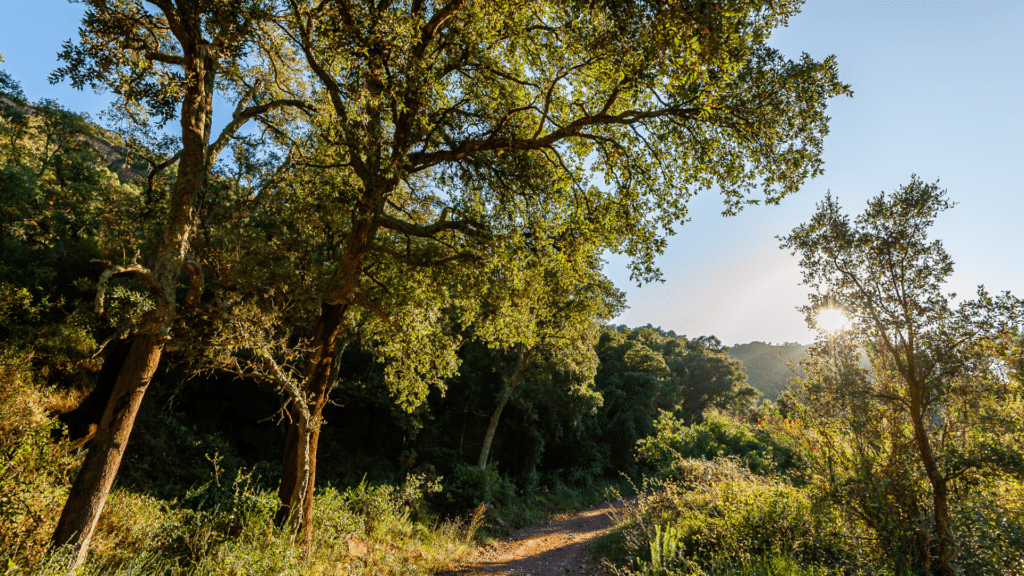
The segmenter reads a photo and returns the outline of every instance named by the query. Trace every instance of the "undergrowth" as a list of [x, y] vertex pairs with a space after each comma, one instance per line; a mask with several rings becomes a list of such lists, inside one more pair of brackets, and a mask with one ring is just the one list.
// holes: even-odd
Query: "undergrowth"
[[[556, 512], [577, 509], [602, 501], [608, 482], [594, 481], [574, 488], [556, 480], [527, 493], [490, 465], [486, 470], [461, 465], [449, 479], [426, 474], [407, 473], [402, 483], [372, 483], [365, 480], [353, 487], [319, 487], [315, 496], [312, 548], [307, 556], [288, 527], [275, 526], [272, 520], [278, 505], [275, 477], [265, 481], [259, 475], [266, 466], [247, 467], [215, 436], [200, 437], [190, 429], [177, 425], [173, 415], [161, 415], [159, 423], [174, 443], [160, 435], [142, 440], [154, 444], [151, 457], [143, 453], [134, 463], [144, 469], [156, 458], [191, 485], [134, 482], [132, 473], [112, 491], [97, 524], [87, 560], [78, 573], [93, 575], [340, 575], [433, 574], [462, 562], [478, 545], [540, 521]], [[35, 383], [29, 358], [8, 355], [0, 360], [0, 545], [3, 575], [66, 575], [72, 558], [69, 550], [48, 550], [49, 539], [83, 452], [55, 439], [59, 426], [44, 407], [62, 402], [58, 392]], [[164, 480], [172, 479], [170, 469], [162, 472]]]

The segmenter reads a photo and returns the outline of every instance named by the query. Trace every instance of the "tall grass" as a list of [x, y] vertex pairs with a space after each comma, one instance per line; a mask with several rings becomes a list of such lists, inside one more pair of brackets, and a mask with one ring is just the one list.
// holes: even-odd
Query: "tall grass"
[[[275, 527], [271, 521], [278, 500], [272, 491], [255, 487], [243, 477], [222, 494], [209, 495], [214, 504], [205, 509], [191, 510], [144, 495], [115, 490], [101, 517], [87, 562], [79, 573], [105, 575], [288, 575], [333, 575], [432, 574], [463, 559], [470, 550], [463, 523], [413, 521], [409, 502], [401, 500], [401, 491], [392, 486], [372, 486], [364, 484], [345, 491], [329, 489], [318, 494], [315, 502], [314, 545], [312, 553], [305, 557], [289, 529]], [[11, 574], [66, 575], [69, 555], [60, 549], [38, 561], [11, 568]]]
[[795, 487], [781, 477], [756, 476], [738, 458], [723, 458], [710, 461], [683, 459], [673, 463], [673, 474], [671, 479], [649, 479], [636, 503], [624, 516], [615, 534], [603, 548], [602, 554], [621, 564], [627, 557], [642, 576], [759, 576], [763, 575], [812, 576], [864, 574], [878, 575], [886, 573], [879, 560], [881, 556], [859, 526], [843, 516], [835, 509], [820, 504], [809, 489]]

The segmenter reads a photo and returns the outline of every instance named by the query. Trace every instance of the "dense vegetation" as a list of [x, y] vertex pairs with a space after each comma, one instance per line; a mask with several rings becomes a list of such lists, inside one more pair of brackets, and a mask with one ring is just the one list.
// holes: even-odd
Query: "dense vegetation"
[[[604, 250], [626, 254], [638, 283], [659, 277], [654, 261], [697, 190], [718, 189], [729, 214], [758, 199], [775, 204], [821, 170], [827, 99], [848, 93], [832, 58], [788, 60], [765, 43], [800, 2], [380, 2], [89, 0], [78, 41], [65, 43], [52, 79], [114, 92], [105, 129], [51, 101], [28, 102], [15, 80], [0, 71], [0, 542], [8, 573], [227, 574], [431, 573], [462, 558], [475, 542], [536, 521], [547, 513], [637, 489], [636, 505], [604, 550], [642, 573], [997, 574], [1022, 568], [1021, 301], [986, 293], [954, 308], [938, 290], [953, 264], [926, 229], [949, 204], [937, 187], [914, 179], [891, 197], [881, 196], [852, 225], [832, 199], [782, 243], [800, 255], [812, 294], [808, 323], [824, 308], [843, 308], [856, 324], [813, 345], [790, 391], [782, 395], [778, 366], [750, 361], [770, 400], [765, 401], [718, 338], [606, 325], [624, 307], [623, 296], [602, 273]], [[214, 127], [214, 106], [234, 105], [227, 125]]]
[[[749, 415], [759, 396], [715, 337], [689, 339], [652, 328], [601, 327], [592, 311], [573, 319], [583, 346], [575, 366], [556, 345], [535, 345], [531, 362], [522, 366], [520, 348], [491, 346], [481, 338], [467, 338], [458, 349], [459, 372], [434, 389], [411, 411], [396, 403], [386, 383], [386, 364], [377, 361], [370, 343], [354, 340], [338, 354], [332, 402], [324, 410], [320, 445], [312, 555], [304, 556], [274, 519], [285, 441], [280, 391], [271, 383], [211, 362], [224, 331], [200, 298], [176, 328], [196, 340], [167, 350], [167, 360], [156, 373], [122, 463], [118, 483], [101, 518], [86, 571], [229, 573], [232, 569], [271, 574], [327, 568], [341, 574], [351, 570], [398, 570], [412, 557], [423, 574], [458, 559], [467, 548], [467, 535], [498, 535], [538, 520], [551, 511], [601, 499], [606, 487], [629, 488], [622, 471], [638, 482], [643, 471], [634, 454], [635, 443], [653, 433], [659, 412], [695, 422], [710, 408]], [[4, 76], [4, 211], [2, 404], [4, 470], [1, 543], [14, 573], [60, 573], [69, 561], [64, 553], [45, 555], [52, 528], [96, 427], [131, 338], [131, 319], [149, 306], [141, 284], [128, 277], [96, 295], [98, 278], [121, 240], [139, 234], [159, 199], [144, 179], [147, 152], [50, 102], [26, 103], [11, 78]], [[506, 402], [484, 466], [479, 460], [497, 405]], [[257, 298], [242, 286], [226, 285], [207, 298]], [[273, 273], [269, 265], [251, 273]], [[208, 273], [206, 291], [217, 280]], [[209, 248], [204, 237], [196, 254]]]
[[666, 414], [657, 421], [657, 434], [638, 442], [638, 456], [659, 470], [647, 477], [642, 496], [603, 553], [633, 561], [641, 574], [825, 575], [830, 574], [940, 574], [1003, 575], [1024, 571], [1024, 452], [1021, 448], [1024, 388], [1024, 302], [1007, 293], [993, 297], [979, 286], [977, 298], [953, 306], [939, 288], [952, 271], [952, 262], [939, 241], [928, 239], [928, 229], [940, 213], [952, 207], [943, 190], [914, 178], [909, 184], [872, 199], [864, 213], [851, 222], [833, 198], [827, 197], [811, 220], [782, 239], [783, 245], [800, 254], [806, 283], [816, 290], [804, 311], [812, 327], [823, 310], [842, 309], [853, 322], [848, 328], [822, 332], [779, 402], [762, 404], [754, 423], [715, 416], [691, 427]]

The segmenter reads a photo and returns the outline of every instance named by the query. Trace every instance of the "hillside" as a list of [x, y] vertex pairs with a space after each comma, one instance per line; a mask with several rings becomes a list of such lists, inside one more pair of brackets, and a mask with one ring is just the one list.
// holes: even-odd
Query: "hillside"
[[807, 357], [807, 350], [810, 346], [796, 343], [786, 343], [782, 345], [774, 345], [758, 341], [745, 344], [737, 345], [728, 349], [728, 354], [733, 358], [742, 362], [744, 371], [747, 375], [749, 384], [760, 391], [765, 399], [776, 400], [788, 386], [790, 379], [793, 375], [793, 371], [787, 365], [787, 361], [797, 362]]

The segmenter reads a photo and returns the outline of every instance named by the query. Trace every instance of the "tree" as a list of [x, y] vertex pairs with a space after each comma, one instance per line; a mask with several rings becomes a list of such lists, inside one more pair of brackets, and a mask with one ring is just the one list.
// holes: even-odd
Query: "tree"
[[590, 424], [589, 436], [600, 440], [587, 448], [593, 454], [590, 459], [600, 460], [618, 470], [635, 470], [635, 447], [638, 440], [653, 433], [658, 411], [657, 404], [665, 395], [671, 373], [662, 353], [663, 349], [676, 349], [675, 339], [666, 341], [650, 327], [630, 330], [622, 326], [617, 329], [606, 328], [602, 333], [596, 348], [600, 364], [595, 379], [596, 388], [603, 398], [603, 405]]
[[[70, 79], [74, 87], [108, 88], [118, 95], [120, 113], [146, 127], [150, 114], [155, 116], [160, 126], [177, 117], [180, 124], [180, 147], [174, 155], [152, 168], [151, 175], [175, 166], [176, 172], [159, 236], [144, 263], [137, 261], [109, 266], [100, 279], [97, 301], [101, 303], [107, 282], [113, 274], [137, 274], [147, 286], [153, 306], [136, 321], [132, 343], [82, 468], [76, 478], [54, 534], [54, 544], [78, 546], [75, 564], [83, 562], [89, 541], [112, 484], [140, 404], [170, 334], [175, 316], [177, 286], [197, 223], [196, 204], [210, 170], [231, 138], [248, 120], [282, 106], [301, 104], [293, 99], [277, 99], [258, 82], [250, 81], [245, 64], [257, 29], [267, 18], [267, 7], [262, 1], [234, 0], [225, 3], [200, 0], [166, 0], [113, 2], [106, 0], [89, 0], [78, 44], [66, 43], [59, 57], [66, 64], [53, 74], [52, 81]], [[222, 88], [238, 102], [231, 119], [216, 138], [211, 139], [214, 96]]]
[[[501, 414], [507, 402], [536, 360], [542, 356], [547, 359], [546, 368], [570, 377], [569, 382], [592, 381], [597, 369], [595, 348], [598, 326], [618, 313], [622, 309], [623, 296], [598, 269], [600, 261], [594, 252], [569, 266], [564, 266], [565, 254], [548, 247], [547, 254], [524, 258], [523, 273], [514, 275], [514, 286], [494, 292], [501, 296], [488, 300], [489, 309], [474, 330], [477, 337], [493, 346], [506, 349], [515, 361], [510, 373], [501, 373], [502, 383], [497, 405], [491, 415], [477, 462], [478, 467], [485, 469]], [[588, 253], [586, 249], [562, 246], [572, 260]]]
[[705, 411], [711, 408], [743, 415], [753, 409], [761, 393], [748, 384], [740, 362], [729, 357], [715, 336], [694, 339], [687, 342], [683, 354], [667, 355], [666, 361], [673, 375], [673, 383], [668, 395], [672, 411], [688, 425], [701, 422]]
[[[938, 573], [951, 576], [960, 572], [950, 513], [950, 485], [972, 468], [1004, 467], [1018, 474], [1020, 458], [988, 439], [987, 432], [1001, 427], [1013, 433], [1012, 420], [995, 416], [1009, 380], [1000, 375], [1001, 360], [984, 350], [1006, 341], [1005, 334], [1017, 331], [1024, 313], [1024, 303], [1007, 293], [993, 298], [980, 286], [977, 299], [952, 307], [940, 287], [953, 271], [953, 262], [938, 240], [928, 241], [928, 231], [938, 214], [954, 206], [936, 184], [926, 184], [915, 176], [890, 196], [884, 193], [870, 200], [864, 213], [851, 222], [829, 194], [810, 221], [781, 239], [782, 246], [800, 254], [805, 283], [816, 290], [803, 310], [811, 327], [820, 309], [839, 308], [855, 321], [851, 342], [866, 349], [871, 365], [870, 379], [857, 374], [855, 356], [847, 349], [832, 390], [848, 389], [839, 395], [837, 409], [865, 422], [888, 422], [892, 458], [898, 458], [899, 423], [904, 417], [918, 464], [923, 470], [930, 496], [932, 529], [919, 546], [919, 567], [930, 573], [934, 542]], [[864, 429], [851, 423], [856, 434]], [[979, 404], [995, 411], [978, 410]]]
[[[718, 185], [731, 212], [748, 201], [746, 194], [762, 186], [768, 202], [775, 202], [821, 171], [820, 150], [827, 128], [826, 99], [850, 92], [837, 78], [834, 59], [789, 61], [764, 43], [769, 33], [795, 12], [796, 2], [684, 3], [662, 6], [640, 2], [586, 4], [575, 2], [514, 3], [422, 2], [359, 5], [291, 0], [284, 28], [313, 81], [307, 94], [320, 110], [308, 131], [318, 152], [299, 159], [319, 173], [337, 171], [348, 175], [324, 209], [347, 216], [349, 222], [332, 277], [322, 295], [322, 306], [303, 371], [309, 397], [324, 399], [334, 342], [345, 315], [362, 307], [381, 319], [381, 326], [395, 326], [395, 315], [371, 295], [387, 291], [367, 273], [385, 261], [410, 260], [409, 255], [386, 244], [431, 246], [442, 255], [427, 260], [438, 263], [463, 252], [447, 247], [459, 236], [469, 252], [484, 252], [490, 240], [532, 227], [531, 209], [577, 212], [578, 233], [632, 257], [635, 280], [658, 277], [653, 262], [672, 226], [686, 219], [685, 201], [698, 190]], [[291, 441], [285, 455], [282, 506], [293, 500], [296, 458]], [[432, 379], [420, 369], [389, 383], [400, 396]], [[430, 355], [388, 356], [400, 364], [428, 356], [454, 358], [454, 352], [434, 348]], [[388, 355], [408, 348], [392, 346]]]

